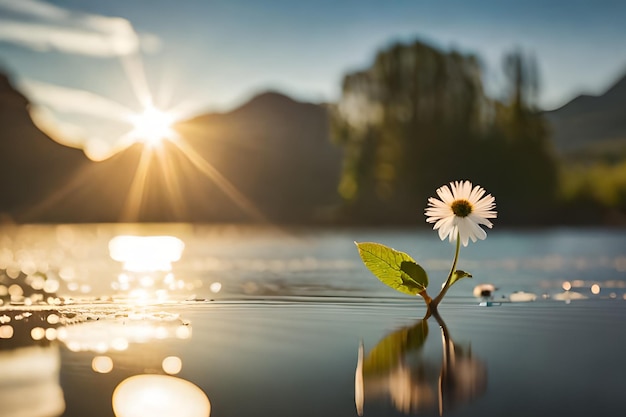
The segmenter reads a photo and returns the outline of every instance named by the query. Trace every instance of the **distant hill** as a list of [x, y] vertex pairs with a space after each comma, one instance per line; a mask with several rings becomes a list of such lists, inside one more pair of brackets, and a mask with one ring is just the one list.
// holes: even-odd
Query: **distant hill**
[[269, 92], [257, 96], [236, 110], [223, 114], [208, 114], [178, 125], [181, 135], [199, 155], [227, 179], [262, 212], [277, 220], [290, 221], [319, 218], [323, 209], [340, 203], [336, 190], [339, 179], [342, 156], [341, 150], [330, 143], [327, 111], [324, 106], [308, 103], [297, 102], [281, 94]]
[[565, 153], [580, 151], [584, 149], [590, 151], [601, 149], [616, 149], [626, 147], [626, 75], [625, 75], [603, 94], [598, 96], [582, 95], [577, 97], [558, 109], [544, 113], [553, 131], [553, 138], [555, 146], [560, 152]]
[[55, 197], [56, 193], [74, 176], [90, 164], [82, 151], [59, 145], [35, 127], [27, 111], [28, 100], [12, 86], [8, 77], [0, 73], [0, 216], [21, 217], [28, 218], [31, 210], [44, 200]]
[[134, 145], [104, 161], [94, 162], [87, 159], [82, 151], [60, 145], [39, 131], [33, 124], [27, 112], [28, 101], [3, 77], [0, 82], [0, 212], [4, 217], [17, 222], [105, 222], [128, 221], [155, 222], [232, 222], [269, 221], [279, 223], [307, 223], [324, 221], [325, 209], [339, 203], [336, 188], [342, 159], [340, 150], [332, 145], [328, 137], [328, 117], [324, 106], [298, 102], [278, 93], [263, 93], [232, 112], [207, 114], [179, 124], [176, 128], [181, 136], [180, 145], [166, 142], [149, 155], [140, 144]]

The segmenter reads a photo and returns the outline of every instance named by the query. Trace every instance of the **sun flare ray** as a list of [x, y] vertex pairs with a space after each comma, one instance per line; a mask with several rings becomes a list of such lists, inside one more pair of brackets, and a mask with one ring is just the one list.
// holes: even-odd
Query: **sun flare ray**
[[180, 184], [178, 180], [178, 176], [181, 172], [176, 172], [176, 168], [173, 163], [171, 154], [166, 154], [163, 148], [158, 148], [156, 153], [163, 175], [165, 183], [165, 188], [168, 194], [168, 201], [172, 210], [176, 218], [180, 218], [184, 213], [184, 199], [180, 188]]
[[197, 153], [194, 149], [185, 142], [181, 140], [177, 140], [172, 142], [189, 160], [195, 167], [210, 179], [239, 207], [254, 219], [268, 224], [268, 220], [262, 212], [254, 206], [254, 204], [247, 198], [225, 177], [214, 167]]
[[138, 221], [142, 203], [145, 193], [148, 172], [152, 159], [153, 150], [145, 147], [142, 153], [129, 190], [125, 206], [121, 216], [122, 221]]
[[141, 57], [137, 54], [133, 54], [131, 55], [121, 56], [120, 61], [135, 95], [142, 107], [146, 107], [152, 104], [152, 95], [147, 81], [143, 64]]

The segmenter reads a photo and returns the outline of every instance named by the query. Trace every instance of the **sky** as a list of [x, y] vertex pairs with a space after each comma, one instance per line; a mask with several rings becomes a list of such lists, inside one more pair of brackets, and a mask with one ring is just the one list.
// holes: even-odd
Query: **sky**
[[485, 82], [494, 97], [503, 91], [502, 57], [517, 48], [536, 57], [541, 81], [540, 108], [555, 109], [580, 94], [601, 94], [626, 72], [626, 1], [503, 0], [314, 0], [0, 0], [0, 67], [35, 104], [34, 120], [72, 146], [83, 147], [92, 159], [102, 159], [132, 140], [127, 133], [132, 127], [132, 116], [151, 104], [182, 119], [211, 111], [229, 111], [261, 91], [277, 90], [299, 100], [317, 102], [338, 100], [342, 78], [347, 73], [370, 66], [377, 51], [397, 41], [421, 40], [439, 48], [476, 54], [483, 63]]

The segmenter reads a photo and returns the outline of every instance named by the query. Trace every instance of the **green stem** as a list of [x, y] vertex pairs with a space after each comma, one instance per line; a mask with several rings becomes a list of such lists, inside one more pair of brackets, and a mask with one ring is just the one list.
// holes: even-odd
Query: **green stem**
[[454, 345], [449, 333], [447, 326], [436, 310], [432, 314], [434, 318], [435, 318], [441, 329], [443, 349], [443, 361], [439, 379], [438, 390], [439, 416], [443, 416], [444, 412], [444, 392], [449, 384], [454, 381], [451, 374], [452, 369], [450, 368], [454, 366]]
[[428, 294], [425, 288], [423, 291], [418, 294], [423, 297], [427, 305], [429, 305], [432, 301], [431, 297]]
[[429, 309], [436, 313], [438, 304], [439, 304], [447, 292], [451, 285], [451, 281], [453, 276], [456, 271], [457, 264], [460, 250], [460, 236], [461, 235], [457, 234], [455, 255], [451, 269], [447, 279], [443, 287], [440, 292], [435, 299], [432, 300], [429, 304]]

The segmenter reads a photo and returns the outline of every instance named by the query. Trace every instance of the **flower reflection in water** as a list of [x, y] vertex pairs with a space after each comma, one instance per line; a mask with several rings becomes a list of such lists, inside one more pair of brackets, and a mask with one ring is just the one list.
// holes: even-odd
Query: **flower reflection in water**
[[443, 360], [440, 366], [430, 358], [423, 357], [421, 352], [428, 336], [428, 319], [418, 320], [415, 324], [389, 334], [378, 343], [364, 359], [364, 346], [360, 344], [355, 383], [355, 400], [358, 415], [363, 415], [364, 404], [366, 399], [388, 398], [395, 409], [406, 414], [411, 414], [438, 409], [440, 415], [460, 404], [466, 403], [483, 394], [486, 389], [487, 377], [486, 364], [472, 355], [471, 350], [454, 343], [444, 322], [438, 314], [433, 314], [441, 329], [443, 348]]
[[454, 343], [450, 336], [446, 325], [439, 315], [434, 315], [441, 328], [443, 348], [443, 360], [439, 382], [439, 414], [443, 415], [444, 410], [453, 408], [455, 405], [469, 402], [473, 399], [481, 395], [485, 392], [487, 383], [487, 373], [485, 363], [472, 355], [471, 349]]

